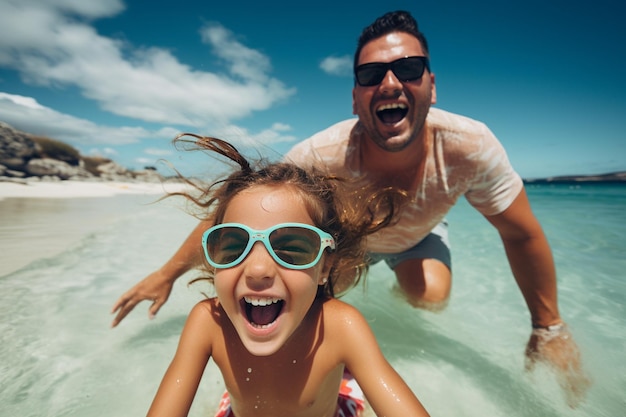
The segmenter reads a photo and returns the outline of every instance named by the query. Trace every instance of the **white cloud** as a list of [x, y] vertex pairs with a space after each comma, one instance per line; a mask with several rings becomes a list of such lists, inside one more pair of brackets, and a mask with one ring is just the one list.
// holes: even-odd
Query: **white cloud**
[[11, 102], [17, 106], [21, 106], [28, 110], [39, 111], [44, 111], [47, 109], [38, 103], [34, 98], [30, 97], [9, 94], [0, 92], [0, 101], [5, 100]]
[[352, 57], [346, 55], [339, 57], [331, 56], [324, 59], [320, 64], [320, 68], [325, 72], [331, 75], [340, 76], [352, 76], [353, 66]]
[[284, 134], [292, 129], [289, 125], [282, 123], [275, 123], [269, 128], [256, 133], [251, 133], [246, 129], [236, 126], [231, 125], [212, 132], [209, 136], [214, 136], [231, 142], [240, 145], [255, 148], [264, 148], [275, 144], [293, 142], [297, 140], [295, 136]]
[[90, 24], [90, 20], [119, 13], [124, 7], [120, 1], [74, 0], [35, 1], [31, 0], [3, 0], [0, 4], [0, 65], [18, 71], [24, 81], [33, 85], [78, 88], [85, 97], [98, 103], [101, 108], [111, 113], [147, 122], [185, 125], [197, 128], [205, 126], [226, 125], [255, 111], [263, 110], [290, 97], [296, 92], [268, 74], [271, 68], [268, 58], [261, 53], [247, 47], [236, 40], [234, 34], [217, 24], [210, 24], [201, 29], [202, 40], [210, 45], [215, 54], [223, 60], [229, 72], [220, 74], [196, 70], [181, 62], [169, 51], [160, 47], [137, 48], [130, 44], [100, 35]]
[[158, 137], [163, 138], [172, 139], [182, 131], [175, 129], [171, 127], [164, 127], [160, 129], [154, 134]]
[[150, 158], [140, 157], [139, 157], [134, 160], [137, 164], [144, 165], [154, 164], [155, 162], [155, 160]]
[[214, 53], [225, 61], [229, 65], [231, 73], [241, 77], [245, 80], [254, 80], [260, 82], [267, 82], [268, 78], [266, 73], [271, 70], [271, 65], [269, 59], [258, 51], [249, 48], [237, 41], [233, 33], [218, 23], [209, 23], [201, 29], [202, 40], [212, 46]]
[[[124, 126], [120, 127], [99, 125], [87, 120], [64, 114], [42, 105], [33, 98], [0, 92], [0, 120], [15, 128], [32, 134], [46, 136], [78, 146], [94, 146], [86, 152], [90, 155], [113, 158], [121, 154], [112, 146], [125, 145], [143, 142], [144, 140], [157, 141], [164, 141], [171, 147], [171, 140], [182, 131], [171, 127], [164, 127], [154, 131], [139, 127]], [[243, 150], [257, 150], [262, 153], [266, 152], [273, 153], [272, 145], [293, 142], [298, 138], [286, 133], [293, 129], [285, 123], [274, 123], [271, 127], [255, 134], [251, 133], [246, 129], [235, 125], [221, 126], [203, 134], [231, 141]], [[151, 147], [147, 147], [142, 153], [160, 158], [176, 154], [174, 147], [170, 149]], [[104, 148], [93, 145], [105, 145], [109, 146]]]
[[172, 149], [152, 148], [146, 148], [144, 151], [146, 154], [154, 156], [165, 156], [173, 154], [173, 147]]
[[[102, 36], [91, 23], [102, 17], [113, 18], [125, 9], [122, 0], [0, 0], [0, 67], [15, 71], [24, 83], [62, 94], [64, 89], [76, 90], [107, 112], [129, 119], [125, 126], [105, 125], [47, 107], [44, 100], [0, 91], [0, 119], [19, 130], [60, 140], [82, 149], [90, 149], [86, 154], [120, 159], [123, 164], [154, 164], [157, 159], [170, 157], [182, 161], [176, 150], [168, 151], [158, 148], [162, 143], [165, 148], [177, 134], [186, 131], [213, 135], [230, 141], [243, 150], [270, 149], [272, 144], [296, 141], [295, 137], [289, 135], [290, 126], [279, 122], [255, 135], [233, 122], [254, 112], [267, 109], [295, 94], [295, 89], [287, 87], [279, 80], [271, 76], [271, 61], [266, 55], [243, 44], [234, 33], [216, 23], [207, 24], [199, 30], [198, 45], [204, 44], [220, 62], [220, 72], [199, 71], [180, 61], [171, 51], [157, 47], [137, 47], [124, 40]], [[186, 157], [182, 167], [195, 165], [202, 168], [207, 165], [204, 157]]]
[[121, 0], [101, 0], [97, 1], [81, 0], [45, 0], [45, 4], [41, 5], [42, 0], [9, 0], [9, 2], [18, 3], [22, 5], [29, 4], [38, 6], [46, 6], [59, 9], [69, 14], [73, 14], [87, 18], [98, 18], [114, 16], [126, 8]]
[[272, 129], [278, 131], [288, 131], [292, 129], [289, 125], [281, 123], [275, 123], [272, 125]]
[[119, 127], [103, 126], [84, 119], [61, 113], [40, 104], [33, 98], [0, 92], [0, 119], [15, 128], [33, 134], [46, 136], [76, 145], [101, 144], [115, 145], [135, 143], [141, 139], [152, 138], [159, 135], [140, 127]]
[[291, 135], [281, 135], [280, 132], [271, 129], [267, 129], [253, 136], [252, 139], [264, 144], [271, 144], [283, 142], [292, 142], [297, 139]]

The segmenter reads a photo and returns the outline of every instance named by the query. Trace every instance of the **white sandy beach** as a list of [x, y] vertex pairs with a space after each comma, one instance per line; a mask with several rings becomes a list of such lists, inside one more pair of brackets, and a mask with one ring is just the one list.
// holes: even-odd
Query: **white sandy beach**
[[167, 192], [178, 191], [186, 186], [181, 183], [143, 183], [61, 181], [57, 182], [29, 182], [25, 184], [0, 182], [0, 276], [4, 276], [38, 259], [53, 257], [88, 234], [107, 227], [120, 216], [126, 213], [142, 209], [143, 205], [153, 203]]
[[7, 198], [69, 198], [92, 197], [105, 197], [123, 194], [163, 194], [167, 191], [175, 191], [185, 186], [180, 183], [138, 183], [116, 182], [94, 182], [76, 181], [66, 180], [68, 181], [50, 182], [29, 182], [25, 184], [6, 182], [0, 182], [0, 200]]

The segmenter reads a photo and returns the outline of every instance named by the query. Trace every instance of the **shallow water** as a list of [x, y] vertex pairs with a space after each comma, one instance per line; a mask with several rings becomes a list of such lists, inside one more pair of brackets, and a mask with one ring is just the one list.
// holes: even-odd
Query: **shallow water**
[[[432, 416], [626, 416], [626, 367], [623, 354], [626, 347], [626, 261], [622, 253], [626, 247], [626, 187], [587, 185], [577, 188], [566, 186], [536, 186], [527, 188], [534, 210], [542, 223], [552, 246], [558, 271], [561, 313], [570, 325], [583, 356], [584, 366], [594, 382], [584, 402], [574, 411], [567, 406], [553, 376], [545, 368], [528, 375], [524, 370], [523, 351], [530, 331], [529, 316], [509, 270], [499, 238], [493, 228], [463, 200], [450, 212], [454, 283], [449, 308], [438, 314], [412, 309], [394, 295], [392, 273], [381, 264], [371, 268], [365, 289], [360, 286], [345, 297], [368, 317], [386, 355], [418, 395]], [[167, 259], [197, 223], [174, 202], [145, 205], [153, 197], [121, 196], [107, 198], [60, 200], [0, 200], [0, 250], [4, 274], [0, 276], [0, 416], [144, 416], [175, 349], [187, 313], [206, 287], [185, 285], [194, 274], [188, 274], [176, 284], [173, 295], [154, 321], [147, 320], [147, 303], [140, 305], [118, 328], [111, 330], [109, 309], [120, 294]], [[210, 416], [224, 388], [215, 365], [209, 364], [190, 416]]]

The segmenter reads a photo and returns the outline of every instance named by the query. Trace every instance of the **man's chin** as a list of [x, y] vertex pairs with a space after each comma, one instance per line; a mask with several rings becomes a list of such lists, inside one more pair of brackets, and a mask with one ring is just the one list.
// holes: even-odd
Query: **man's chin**
[[412, 140], [405, 135], [399, 135], [397, 136], [392, 136], [382, 140], [378, 141], [377, 144], [380, 148], [388, 152], [398, 152], [402, 151], [408, 147], [412, 141]]

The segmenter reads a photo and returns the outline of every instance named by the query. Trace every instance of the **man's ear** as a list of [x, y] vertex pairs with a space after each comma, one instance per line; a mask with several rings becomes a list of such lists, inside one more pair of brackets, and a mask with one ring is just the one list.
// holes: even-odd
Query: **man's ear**
[[430, 73], [431, 83], [431, 105], [432, 105], [436, 104], [437, 99], [436, 88], [435, 79], [435, 75], [434, 73]]

